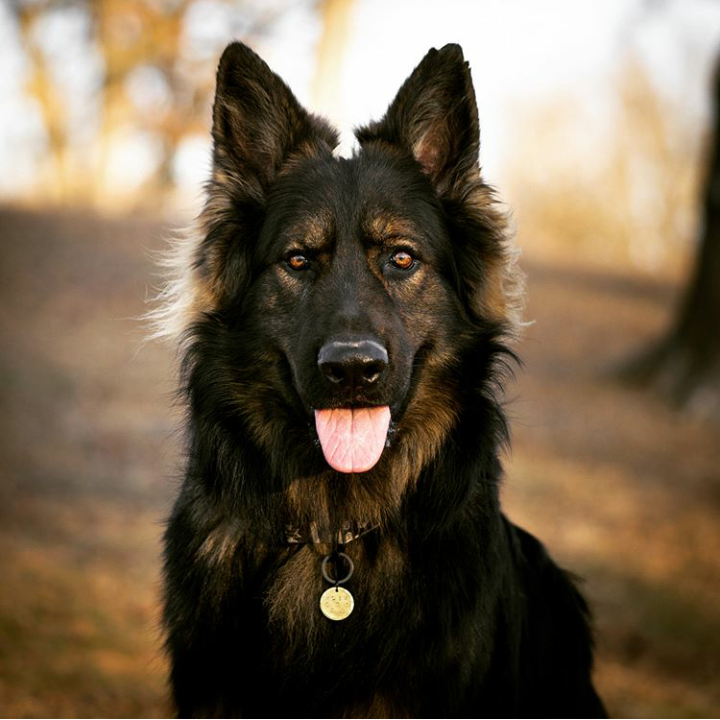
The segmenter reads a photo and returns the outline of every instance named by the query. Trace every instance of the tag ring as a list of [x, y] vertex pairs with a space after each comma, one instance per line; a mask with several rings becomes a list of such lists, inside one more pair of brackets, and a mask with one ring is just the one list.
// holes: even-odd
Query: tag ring
[[347, 582], [353, 574], [354, 570], [354, 564], [351, 558], [345, 553], [340, 552], [333, 554], [335, 556], [344, 560], [348, 567], [348, 571], [345, 577], [341, 579], [333, 580], [329, 575], [327, 571], [327, 564], [333, 555], [330, 555], [324, 557], [321, 564], [321, 572], [324, 579], [331, 585], [338, 585]]

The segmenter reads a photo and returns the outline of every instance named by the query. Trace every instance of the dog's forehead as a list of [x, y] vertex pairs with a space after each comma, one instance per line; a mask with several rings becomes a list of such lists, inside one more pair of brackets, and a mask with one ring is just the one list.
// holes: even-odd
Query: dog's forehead
[[327, 203], [325, 197], [296, 213], [286, 219], [286, 223], [278, 228], [278, 240], [300, 241], [303, 246], [309, 249], [320, 249], [332, 241], [339, 240], [345, 237], [359, 235], [366, 239], [380, 243], [397, 241], [402, 239], [423, 241], [424, 232], [402, 208], [385, 203], [364, 202], [346, 212], [334, 202]]
[[432, 236], [442, 233], [442, 225], [432, 193], [428, 192], [423, 179], [414, 170], [395, 166], [391, 163], [374, 161], [361, 155], [351, 158], [331, 158], [318, 162], [310, 161], [300, 164], [279, 180], [268, 205], [267, 241], [274, 243], [299, 243], [308, 248], [319, 248], [344, 237], [361, 237], [378, 242], [396, 242], [403, 239], [432, 243]]

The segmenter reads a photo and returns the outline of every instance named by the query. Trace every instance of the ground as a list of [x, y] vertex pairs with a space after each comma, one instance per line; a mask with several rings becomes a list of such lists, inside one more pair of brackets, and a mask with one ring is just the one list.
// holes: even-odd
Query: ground
[[[167, 226], [142, 216], [123, 221], [75, 211], [34, 212], [0, 208], [0, 578], [0, 714], [5, 716], [155, 717], [169, 714], [159, 620], [160, 539], [181, 464], [178, 433], [180, 410], [173, 405], [173, 352], [157, 343], [144, 344], [140, 316], [154, 283], [152, 252], [162, 248]], [[664, 331], [679, 291], [676, 279], [650, 280], [625, 268], [612, 271], [527, 251], [523, 266], [529, 278], [529, 317], [535, 320], [518, 349], [526, 364], [507, 392], [514, 442], [506, 463], [505, 508], [512, 519], [541, 537], [557, 560], [580, 576], [597, 619], [597, 684], [613, 716], [712, 717], [720, 713], [720, 428], [676, 413], [648, 394], [624, 388], [613, 380], [613, 369]]]

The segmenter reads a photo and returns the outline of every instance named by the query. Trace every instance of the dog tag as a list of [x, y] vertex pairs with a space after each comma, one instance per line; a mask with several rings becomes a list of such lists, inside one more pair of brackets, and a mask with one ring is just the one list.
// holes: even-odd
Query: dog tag
[[320, 600], [320, 608], [323, 614], [331, 620], [338, 621], [346, 619], [352, 612], [354, 608], [354, 599], [351, 593], [347, 589], [338, 586], [329, 588], [322, 593]]

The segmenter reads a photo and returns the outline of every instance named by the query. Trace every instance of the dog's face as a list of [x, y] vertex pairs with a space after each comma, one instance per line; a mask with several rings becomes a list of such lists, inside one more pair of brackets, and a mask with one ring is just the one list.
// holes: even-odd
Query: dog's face
[[230, 397], [216, 399], [245, 421], [256, 440], [280, 455], [283, 446], [315, 468], [325, 463], [341, 473], [364, 473], [387, 460], [385, 448], [403, 444], [406, 462], [419, 435], [425, 433], [422, 448], [435, 448], [452, 426], [462, 400], [466, 364], [477, 360], [477, 334], [500, 327], [508, 318], [502, 218], [479, 174], [477, 113], [469, 70], [457, 45], [430, 51], [403, 86], [383, 119], [357, 131], [361, 149], [349, 160], [333, 156], [337, 136], [324, 122], [303, 110], [285, 84], [248, 47], [235, 43], [226, 50], [219, 66], [213, 128], [214, 171], [203, 216], [203, 239], [196, 251], [191, 309], [196, 337], [212, 343], [217, 363], [202, 376]]
[[299, 408], [313, 417], [327, 463], [340, 472], [365, 472], [375, 465], [385, 447], [391, 417], [396, 427], [412, 399], [412, 369], [431, 345], [435, 354], [447, 351], [460, 329], [453, 320], [462, 313], [450, 284], [451, 261], [441, 210], [430, 183], [411, 163], [384, 153], [368, 151], [350, 160], [305, 159], [276, 180], [268, 196], [267, 213], [255, 255], [261, 269], [253, 294], [266, 321], [262, 330], [290, 369]]

